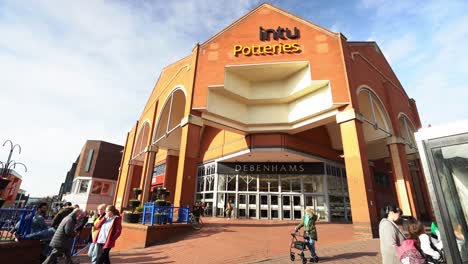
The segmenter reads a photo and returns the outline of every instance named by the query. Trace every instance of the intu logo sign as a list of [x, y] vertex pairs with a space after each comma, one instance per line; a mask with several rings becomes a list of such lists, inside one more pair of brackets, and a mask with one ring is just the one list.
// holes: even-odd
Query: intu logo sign
[[[280, 43], [282, 42], [274, 44], [265, 44], [245, 46], [243, 45], [235, 45], [233, 49], [233, 55], [236, 56], [242, 55], [249, 56], [269, 55], [291, 53], [296, 53], [301, 52], [301, 48], [299, 44], [295, 42], [293, 43]], [[275, 29], [271, 28], [266, 29], [261, 26], [259, 28], [259, 37], [262, 42], [274, 40], [276, 41], [298, 39], [300, 38], [300, 31], [296, 26], [292, 29], [287, 27], [283, 27], [279, 26]]]

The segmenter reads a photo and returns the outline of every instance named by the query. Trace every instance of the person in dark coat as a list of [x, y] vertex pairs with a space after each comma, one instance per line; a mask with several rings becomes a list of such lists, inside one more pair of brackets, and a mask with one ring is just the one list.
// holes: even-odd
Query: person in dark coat
[[51, 226], [56, 229], [60, 224], [63, 219], [67, 216], [75, 209], [74, 207], [70, 205], [71, 206], [66, 206], [60, 209], [58, 213], [54, 216]]
[[75, 226], [79, 220], [82, 212], [80, 209], [74, 209], [69, 215], [64, 218], [58, 227], [49, 245], [49, 246], [53, 248], [51, 253], [48, 257], [42, 264], [56, 263], [58, 255], [64, 254], [66, 258], [68, 264], [73, 263], [71, 256], [71, 249], [74, 236], [76, 235]]

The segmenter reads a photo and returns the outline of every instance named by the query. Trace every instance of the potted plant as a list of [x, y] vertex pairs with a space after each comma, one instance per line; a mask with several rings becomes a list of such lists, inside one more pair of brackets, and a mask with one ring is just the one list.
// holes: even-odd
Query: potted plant
[[134, 196], [135, 194], [135, 199], [138, 199], [138, 194], [139, 196], [142, 192], [142, 189], [138, 188], [133, 188]]
[[141, 203], [138, 199], [131, 199], [129, 202], [129, 204], [132, 209], [132, 211], [130, 212], [126, 212], [124, 215], [124, 222], [133, 223], [138, 223], [139, 218], [141, 214], [142, 213], [138, 213], [138, 209], [136, 214], [135, 211]]

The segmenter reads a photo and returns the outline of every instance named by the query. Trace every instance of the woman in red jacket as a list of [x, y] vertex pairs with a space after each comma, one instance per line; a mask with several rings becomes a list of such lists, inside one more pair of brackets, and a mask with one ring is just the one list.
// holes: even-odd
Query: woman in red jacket
[[104, 217], [96, 224], [96, 228], [99, 228], [99, 231], [95, 237], [93, 241], [98, 249], [97, 252], [103, 252], [99, 255], [97, 263], [100, 264], [110, 264], [109, 253], [111, 248], [115, 246], [115, 242], [120, 235], [122, 229], [121, 222], [122, 220], [117, 209], [114, 206], [110, 205], [106, 207], [106, 216]]

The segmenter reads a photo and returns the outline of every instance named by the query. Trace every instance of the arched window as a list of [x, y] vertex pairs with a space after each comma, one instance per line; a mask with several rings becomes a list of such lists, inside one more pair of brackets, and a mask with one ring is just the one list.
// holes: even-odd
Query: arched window
[[406, 115], [402, 114], [400, 114], [399, 121], [399, 125], [401, 133], [401, 136], [409, 146], [411, 148], [416, 148], [416, 145], [414, 135], [415, 131], [414, 127], [409, 119]]
[[386, 111], [382, 103], [378, 97], [371, 90], [366, 88], [359, 89], [358, 99], [359, 109], [364, 118], [364, 121], [372, 126], [376, 130], [378, 130], [382, 133], [378, 133], [380, 138], [387, 137], [392, 135], [392, 128]]
[[155, 132], [153, 139], [154, 143], [158, 142], [167, 137], [175, 130], [179, 127], [182, 119], [183, 119], [185, 110], [186, 98], [184, 91], [180, 88], [177, 88], [168, 96], [164, 105], [160, 113]]
[[138, 134], [137, 139], [135, 143], [132, 158], [138, 157], [137, 156], [144, 152], [145, 148], [147, 147], [149, 134], [150, 129], [149, 128], [149, 123], [150, 122], [146, 121], [141, 128]]

